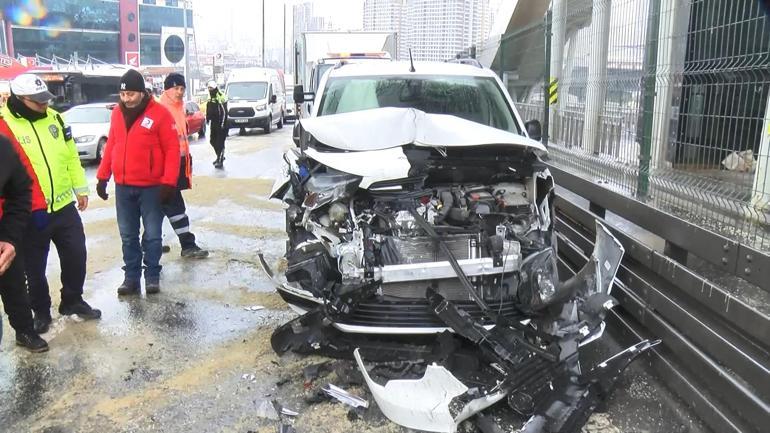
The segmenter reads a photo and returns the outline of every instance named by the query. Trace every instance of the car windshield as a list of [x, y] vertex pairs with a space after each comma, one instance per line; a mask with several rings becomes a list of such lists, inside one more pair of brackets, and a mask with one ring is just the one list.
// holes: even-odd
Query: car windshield
[[229, 99], [236, 100], [258, 100], [266, 98], [267, 89], [268, 85], [267, 82], [238, 82], [236, 83], [230, 83], [227, 88], [226, 92]]
[[112, 111], [105, 107], [75, 107], [63, 113], [63, 115], [66, 121], [71, 124], [84, 123], [110, 123], [111, 112]]
[[452, 115], [475, 122], [511, 132], [521, 134], [518, 124], [515, 120], [502, 92], [494, 79], [487, 77], [447, 76], [413, 77], [394, 76], [390, 77], [347, 77], [330, 79], [324, 92], [318, 114], [319, 116], [386, 107], [415, 108], [427, 113]]

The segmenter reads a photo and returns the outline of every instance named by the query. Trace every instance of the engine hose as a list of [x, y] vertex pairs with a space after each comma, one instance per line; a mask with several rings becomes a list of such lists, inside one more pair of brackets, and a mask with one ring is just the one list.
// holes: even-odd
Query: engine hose
[[437, 242], [446, 255], [450, 264], [455, 272], [462, 285], [466, 288], [475, 302], [480, 308], [493, 322], [497, 323], [498, 319], [498, 315], [492, 311], [469, 280], [462, 269], [453, 253], [442, 238], [436, 232], [430, 224], [414, 209], [408, 210], [414, 218], [416, 223], [433, 239]]

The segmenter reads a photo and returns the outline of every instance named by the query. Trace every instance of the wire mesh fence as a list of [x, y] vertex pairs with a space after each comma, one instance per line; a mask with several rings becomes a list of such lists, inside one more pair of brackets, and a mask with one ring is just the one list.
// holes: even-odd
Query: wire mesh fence
[[[546, 122], [552, 162], [613, 189], [763, 251], [770, 251], [770, 25], [759, 0], [553, 0], [545, 19], [502, 36], [491, 68], [498, 72], [525, 120], [536, 119]], [[487, 55], [483, 46], [477, 55]]]

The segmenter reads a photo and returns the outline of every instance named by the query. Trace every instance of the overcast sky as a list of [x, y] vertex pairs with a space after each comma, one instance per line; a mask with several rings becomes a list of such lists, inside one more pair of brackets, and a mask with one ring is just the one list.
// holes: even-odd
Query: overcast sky
[[[207, 40], [231, 31], [236, 35], [253, 35], [254, 44], [261, 44], [261, 28], [262, 0], [194, 0], [193, 7], [196, 18], [195, 26], [199, 45], [204, 45]], [[336, 25], [342, 30], [360, 29], [362, 25], [363, 0], [312, 0], [316, 5], [316, 13], [331, 18]], [[266, 46], [276, 48], [282, 46], [283, 40], [281, 36], [284, 10], [286, 4], [287, 24], [287, 32], [290, 38], [292, 22], [292, 5], [298, 3], [304, 3], [304, 0], [265, 0], [266, 30]]]

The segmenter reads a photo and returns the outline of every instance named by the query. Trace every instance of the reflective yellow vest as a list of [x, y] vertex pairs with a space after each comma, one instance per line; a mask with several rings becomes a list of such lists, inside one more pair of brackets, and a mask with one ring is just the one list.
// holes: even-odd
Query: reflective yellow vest
[[7, 105], [0, 110], [0, 114], [7, 123], [28, 157], [37, 176], [48, 207], [48, 212], [56, 212], [74, 201], [74, 194], [87, 196], [89, 191], [84, 169], [81, 164], [76, 146], [72, 138], [69, 128], [65, 126], [60, 114], [49, 108], [46, 117], [33, 122], [13, 114]]

